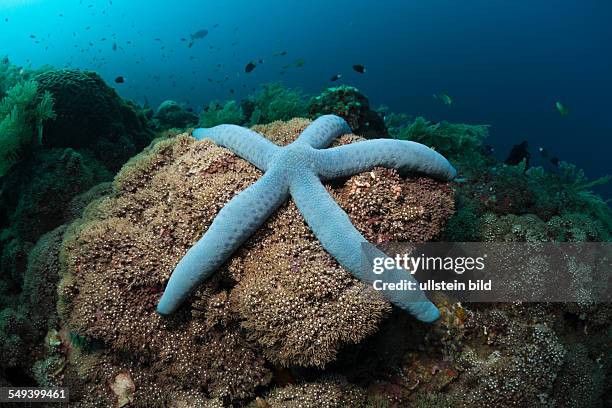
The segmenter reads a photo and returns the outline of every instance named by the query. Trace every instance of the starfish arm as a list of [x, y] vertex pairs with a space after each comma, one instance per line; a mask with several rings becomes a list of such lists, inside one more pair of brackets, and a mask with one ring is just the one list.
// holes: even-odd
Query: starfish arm
[[[290, 184], [290, 192], [298, 208], [309, 226], [326, 251], [330, 254], [347, 270], [355, 277], [371, 284], [378, 278], [387, 283], [397, 283], [405, 281], [411, 281], [416, 282], [410, 274], [399, 268], [387, 271], [381, 275], [373, 275], [371, 268], [364, 267], [364, 260], [362, 256], [362, 244], [367, 243], [366, 239], [360, 234], [352, 224], [348, 216], [332, 198], [314, 173], [302, 174], [299, 180], [293, 180]], [[409, 291], [383, 290], [383, 294], [395, 305], [409, 312], [421, 321], [430, 322], [435, 321], [439, 316], [439, 312], [436, 306], [428, 300], [421, 291]], [[368, 259], [373, 253], [378, 257], [387, 258], [386, 254], [372, 246], [369, 247]]]
[[284, 182], [283, 176], [278, 172], [272, 171], [266, 173], [255, 183], [234, 197], [221, 209], [204, 235], [185, 255], [180, 261], [173, 272], [157, 307], [158, 314], [167, 315], [175, 311], [198, 286], [222, 265], [242, 243], [248, 239], [288, 197], [288, 187], [283, 188]]
[[319, 175], [324, 179], [330, 179], [349, 176], [372, 169], [373, 167], [380, 166], [399, 170], [400, 174], [404, 175], [410, 172], [419, 172], [438, 179], [447, 180], [453, 179], [457, 173], [455, 169], [445, 157], [428, 147], [417, 142], [386, 139], [374, 139], [318, 151], [316, 151], [316, 159]]
[[193, 136], [199, 140], [206, 138], [212, 139], [215, 144], [229, 149], [237, 155], [253, 164], [261, 170], [266, 171], [274, 154], [278, 152], [281, 148], [276, 145], [256, 132], [236, 125], [220, 125], [210, 128], [198, 128], [193, 131]]
[[345, 120], [338, 116], [334, 115], [323, 115], [312, 122], [301, 134], [298, 138], [295, 143], [302, 144], [306, 144], [316, 149], [324, 148], [333, 142], [334, 139], [344, 134], [351, 133], [351, 129]]

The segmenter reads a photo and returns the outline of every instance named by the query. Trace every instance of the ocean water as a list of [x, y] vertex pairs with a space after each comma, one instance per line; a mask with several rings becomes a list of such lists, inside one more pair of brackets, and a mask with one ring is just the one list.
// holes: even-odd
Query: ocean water
[[[552, 154], [581, 167], [593, 178], [609, 173], [612, 138], [612, 75], [612, 53], [608, 52], [612, 36], [612, 3], [600, 0], [574, 1], [569, 0], [516, 2], [481, 0], [462, 2], [450, 0], [416, 1], [321, 0], [299, 1], [171, 1], [88, 0], [3, 0], [0, 4], [0, 24], [1, 52], [18, 64], [36, 67], [45, 64], [95, 70], [124, 97], [155, 106], [168, 98], [199, 108], [214, 100], [239, 99], [262, 84], [277, 81], [315, 95], [328, 86], [343, 83], [356, 86], [369, 97], [374, 106], [385, 105], [395, 112], [426, 116], [429, 120], [491, 124], [490, 143], [499, 159], [505, 158], [513, 144], [529, 140], [534, 164], [538, 163], [537, 147], [542, 146]], [[203, 28], [209, 34], [188, 47], [190, 35]], [[450, 107], [431, 96], [442, 91], [454, 99]], [[561, 116], [554, 105], [558, 100], [570, 109], [570, 115]], [[264, 59], [249, 75], [243, 71], [246, 63]], [[282, 66], [303, 58], [304, 65], [283, 70]], [[356, 63], [366, 66], [363, 76], [350, 68]], [[612, 194], [610, 186], [597, 190], [608, 197]], [[112, 82], [118, 75], [127, 78], [124, 84]], [[343, 77], [333, 84], [329, 78], [340, 73]], [[273, 55], [286, 50], [286, 56]]]

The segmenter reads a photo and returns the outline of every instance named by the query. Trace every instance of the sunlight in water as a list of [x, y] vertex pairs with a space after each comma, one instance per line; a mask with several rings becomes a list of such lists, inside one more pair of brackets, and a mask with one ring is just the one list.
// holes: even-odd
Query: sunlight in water
[[20, 6], [26, 6], [41, 2], [41, 0], [0, 0], [0, 10], [8, 9]]

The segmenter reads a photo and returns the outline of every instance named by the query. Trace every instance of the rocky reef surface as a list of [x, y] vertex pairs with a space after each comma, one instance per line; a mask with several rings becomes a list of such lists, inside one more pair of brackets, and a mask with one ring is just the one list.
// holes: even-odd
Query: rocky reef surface
[[[44, 130], [42, 144], [20, 157], [1, 180], [0, 203], [0, 385], [61, 385], [70, 387], [73, 407], [318, 407], [603, 407], [612, 404], [610, 342], [611, 304], [569, 303], [460, 304], [440, 295], [434, 299], [443, 317], [433, 324], [423, 324], [399, 310], [347, 273], [321, 247], [290, 200], [208, 281], [174, 315], [162, 318], [154, 308], [176, 263], [208, 227], [222, 205], [261, 177], [261, 171], [208, 140], [197, 141], [179, 129], [157, 133], [159, 138], [115, 173], [122, 163], [149, 142], [152, 134], [139, 108], [113, 98], [95, 77], [86, 77], [83, 83], [93, 82], [105, 96], [91, 104], [109, 102], [119, 111], [132, 108], [119, 132], [99, 134], [114, 149], [135, 129], [133, 149], [107, 163], [97, 159], [91, 146], [44, 146], [56, 137]], [[448, 157], [460, 172], [454, 183], [441, 183], [415, 175], [404, 179], [392, 170], [380, 168], [326, 184], [327, 189], [368, 241], [600, 242], [611, 240], [612, 218], [608, 205], [589, 190], [606, 179], [590, 180], [572, 164], [562, 162], [556, 172], [496, 162], [483, 147], [487, 126], [430, 122], [421, 117], [400, 124], [388, 113], [384, 126], [390, 137], [424, 143]], [[246, 123], [279, 145], [289, 144], [309, 123], [308, 118], [257, 124], [258, 120], [327, 114], [310, 110], [297, 94], [274, 85], [244, 103], [211, 104], [199, 119], [208, 123]], [[336, 144], [359, 143], [366, 134], [342, 136]], [[195, 118], [189, 113], [177, 127], [187, 126]], [[335, 114], [345, 108], [340, 97], [335, 105]], [[66, 84], [83, 76], [71, 74]], [[335, 100], [333, 87], [325, 99]], [[359, 108], [352, 119], [362, 120]]]

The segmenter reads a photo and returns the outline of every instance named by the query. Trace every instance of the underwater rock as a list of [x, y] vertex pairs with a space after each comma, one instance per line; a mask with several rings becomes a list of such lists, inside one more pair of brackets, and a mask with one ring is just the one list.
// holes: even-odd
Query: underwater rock
[[157, 130], [167, 130], [173, 128], [183, 129], [197, 124], [199, 119], [197, 115], [187, 110], [182, 106], [176, 102], [171, 100], [167, 100], [162, 102], [153, 116], [153, 123]]
[[[70, 377], [85, 389], [93, 390], [112, 380], [111, 370], [102, 368], [110, 359], [117, 368], [128, 365], [123, 355], [130, 355], [130, 374], [135, 384], [134, 406], [146, 406], [142, 390], [157, 384], [155, 395], [168, 394], [178, 388], [188, 390], [205, 389], [210, 396], [234, 399], [252, 397], [256, 388], [269, 383], [271, 376], [265, 360], [285, 365], [322, 366], [332, 361], [341, 346], [359, 341], [375, 331], [390, 306], [383, 298], [366, 290], [365, 286], [341, 268], [320, 246], [291, 202], [286, 203], [234, 256], [225, 267], [202, 285], [175, 314], [164, 318], [154, 311], [163, 289], [175, 265], [206, 229], [222, 206], [236, 194], [256, 181], [262, 174], [254, 166], [206, 140], [198, 142], [185, 134], [172, 139], [159, 142], [128, 162], [114, 180], [115, 193], [88, 206], [82, 218], [70, 227], [63, 245], [62, 256], [63, 277], [59, 287], [60, 298], [58, 307], [63, 325], [87, 341], [103, 345], [101, 351], [106, 357], [89, 361], [93, 369], [79, 379]], [[379, 181], [373, 180], [372, 198], [390, 207], [397, 194], [375, 186], [390, 178], [403, 192], [429, 203], [436, 194], [440, 203], [452, 203], [451, 193], [445, 183], [424, 184], [375, 169]], [[297, 119], [286, 123], [275, 123], [257, 128], [274, 142], [290, 142], [310, 121]], [[420, 212], [404, 226], [408, 229], [430, 216], [436, 226], [422, 231], [421, 240], [431, 239], [431, 233], [442, 228], [445, 216], [431, 216], [439, 207]], [[350, 184], [329, 187], [341, 198], [339, 204], [349, 211], [361, 196], [352, 197]], [[362, 232], [379, 225], [383, 234], [389, 225], [383, 221], [354, 221]], [[395, 202], [407, 211], [414, 206], [414, 201]], [[399, 236], [397, 231], [387, 231], [389, 238]], [[79, 369], [78, 360], [68, 371]], [[307, 258], [300, 250], [310, 249]]]
[[46, 121], [42, 142], [45, 147], [71, 147], [77, 149], [86, 149], [97, 159], [113, 172], [118, 170], [127, 159], [137, 153], [152, 140], [153, 134], [148, 128], [147, 119], [135, 104], [123, 100], [114, 89], [108, 86], [97, 73], [72, 69], [48, 70], [33, 77], [38, 84], [38, 91], [41, 96], [47, 90], [53, 95], [56, 118]]
[[345, 85], [326, 89], [322, 94], [311, 99], [308, 108], [309, 115], [312, 119], [325, 114], [335, 114], [345, 119], [352, 129], [355, 134], [367, 138], [383, 138], [388, 137], [387, 129], [383, 119], [378, 113], [371, 109], [367, 98], [356, 88]]

